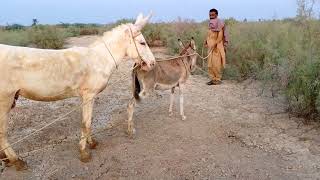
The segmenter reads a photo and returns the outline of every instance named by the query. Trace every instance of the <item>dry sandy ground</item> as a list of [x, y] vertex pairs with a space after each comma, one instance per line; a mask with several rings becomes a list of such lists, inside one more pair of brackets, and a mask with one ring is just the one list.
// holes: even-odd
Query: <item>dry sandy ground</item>
[[[92, 151], [93, 158], [91, 162], [86, 164], [79, 162], [78, 143], [80, 131], [80, 110], [75, 111], [63, 121], [57, 123], [25, 141], [14, 146], [15, 150], [24, 157], [30, 167], [27, 171], [17, 172], [12, 167], [4, 168], [0, 176], [1, 179], [137, 179], [288, 179], [320, 179], [320, 134], [319, 125], [315, 124], [304, 125], [300, 123], [301, 119], [290, 117], [286, 112], [286, 104], [281, 96], [272, 98], [268, 91], [259, 96], [261, 90], [258, 82], [251, 83], [247, 82], [241, 83], [226, 81], [220, 86], [206, 86], [207, 77], [195, 75], [191, 77], [187, 84], [185, 105], [186, 109], [187, 121], [181, 121], [176, 107], [174, 117], [168, 117], [169, 92], [159, 92], [163, 97], [151, 97], [143, 101], [137, 106], [135, 115], [137, 135], [134, 140], [126, 136], [126, 106], [130, 96], [130, 86], [129, 69], [132, 63], [125, 63], [113, 75], [108, 88], [98, 96], [95, 103], [93, 123], [93, 131], [97, 132], [106, 128], [108, 123], [112, 123], [114, 127], [97, 134], [96, 138], [100, 143], [97, 149]], [[79, 104], [79, 100], [73, 99], [48, 103], [31, 101], [21, 98], [10, 116], [9, 125], [9, 138], [12, 142], [44, 124], [51, 121], [74, 108]], [[84, 46], [93, 41], [95, 37], [70, 38], [69, 43]], [[154, 49], [155, 56], [162, 56], [164, 51], [160, 49]]]

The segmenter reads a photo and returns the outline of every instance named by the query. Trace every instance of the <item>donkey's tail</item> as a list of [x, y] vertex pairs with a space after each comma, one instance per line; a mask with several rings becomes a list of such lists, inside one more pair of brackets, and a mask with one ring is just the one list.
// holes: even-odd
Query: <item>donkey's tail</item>
[[139, 94], [141, 91], [141, 89], [140, 84], [138, 79], [136, 70], [133, 70], [132, 73], [132, 84], [133, 88], [132, 86], [133, 94], [134, 98], [138, 101], [140, 101], [140, 97]]

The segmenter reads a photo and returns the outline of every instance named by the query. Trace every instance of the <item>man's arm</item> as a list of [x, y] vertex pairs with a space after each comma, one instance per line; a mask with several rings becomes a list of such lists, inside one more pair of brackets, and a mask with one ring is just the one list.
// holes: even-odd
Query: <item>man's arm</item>
[[204, 41], [204, 47], [207, 48], [208, 48], [208, 41], [209, 33], [210, 29], [207, 33], [206, 37]]
[[223, 39], [223, 28], [219, 31], [218, 36], [213, 45], [214, 50], [217, 46], [217, 44], [219, 44]]

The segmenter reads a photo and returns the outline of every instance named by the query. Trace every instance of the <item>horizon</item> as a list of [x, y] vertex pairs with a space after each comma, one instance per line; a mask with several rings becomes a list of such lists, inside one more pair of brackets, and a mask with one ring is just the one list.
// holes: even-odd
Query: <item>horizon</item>
[[[70, 23], [66, 22], [61, 22], [54, 24], [47, 24], [39, 22], [37, 25], [49, 25], [51, 26], [65, 24], [74, 25], [78, 24], [83, 25], [95, 25], [100, 26], [111, 25], [116, 23], [119, 21], [123, 20], [127, 20], [131, 21], [131, 20], [135, 21], [135, 19], [133, 18], [126, 18], [122, 19], [119, 19], [108, 23], [102, 24], [104, 23], [90, 23], [74, 22]], [[260, 22], [260, 20], [263, 22], [274, 21], [274, 20], [279, 21], [290, 19], [294, 20], [297, 17], [285, 17], [287, 18], [278, 19], [257, 19], [251, 20], [245, 19], [240, 20], [233, 18], [238, 22], [243, 22], [246, 20], [248, 20], [245, 22]], [[175, 19], [168, 21], [156, 21], [158, 22], [152, 21], [150, 22], [151, 24], [156, 23], [174, 23], [180, 20], [183, 21], [189, 21], [197, 23], [202, 23], [208, 20], [206, 20], [206, 19], [202, 21], [196, 21], [193, 19], [185, 19], [178, 17]], [[28, 24], [14, 23], [9, 23], [7, 24], [0, 24], [1, 27], [16, 25], [21, 25], [25, 27], [31, 27], [32, 25], [32, 23]], [[231, 18], [223, 19], [221, 20], [227, 20], [234, 17], [229, 17]], [[32, 19], [31, 20], [32, 22]]]
[[[37, 19], [40, 24], [80, 23], [87, 24], [109, 24], [122, 19], [135, 19], [140, 12], [147, 14], [152, 10], [154, 15], [151, 22], [171, 22], [179, 18], [184, 19], [193, 20], [197, 22], [201, 22], [208, 19], [208, 11], [212, 8], [217, 8], [219, 11], [219, 18], [224, 19], [233, 18], [239, 21], [246, 19], [249, 21], [257, 21], [260, 19], [268, 20], [290, 18], [295, 18], [297, 10], [297, 4], [295, 0], [285, 0], [279, 1], [275, 0], [263, 1], [258, 2], [253, 0], [244, 0], [240, 2], [232, 0], [226, 0], [223, 2], [215, 2], [211, 0], [202, 0], [195, 2], [192, 0], [187, 0], [183, 1], [183, 7], [181, 6], [182, 2], [177, 0], [173, 1], [167, 0], [157, 0], [153, 1], [147, 0], [138, 0], [134, 2], [126, 0], [119, 2], [106, 2], [102, 0], [95, 0], [91, 1], [81, 0], [70, 0], [66, 2], [62, 0], [49, 1], [31, 0], [22, 2], [18, 0], [4, 0], [0, 9], [1, 13], [0, 20], [0, 25], [15, 24], [19, 24], [27, 26], [32, 24], [32, 19]], [[130, 9], [124, 9], [122, 4], [126, 4]]]

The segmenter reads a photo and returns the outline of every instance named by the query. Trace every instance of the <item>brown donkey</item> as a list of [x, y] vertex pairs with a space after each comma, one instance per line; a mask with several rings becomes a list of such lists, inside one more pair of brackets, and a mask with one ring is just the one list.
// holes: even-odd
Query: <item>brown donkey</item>
[[197, 56], [195, 53], [196, 52], [196, 48], [194, 39], [192, 38], [188, 45], [184, 46], [180, 39], [178, 40], [181, 48], [180, 55], [185, 57], [179, 57], [175, 59], [162, 61], [157, 61], [155, 67], [150, 71], [146, 71], [139, 69], [134, 70], [132, 74], [133, 80], [133, 96], [129, 102], [128, 107], [128, 132], [129, 136], [133, 136], [135, 133], [133, 118], [133, 114], [136, 101], [140, 101], [140, 97], [143, 98], [149, 95], [151, 91], [158, 90], [167, 90], [171, 89], [170, 101], [169, 112], [169, 116], [172, 116], [172, 110], [174, 99], [174, 95], [175, 87], [179, 87], [180, 101], [180, 113], [182, 120], [186, 120], [186, 116], [184, 115], [183, 102], [184, 101], [183, 94], [185, 83], [188, 78], [195, 67]]

